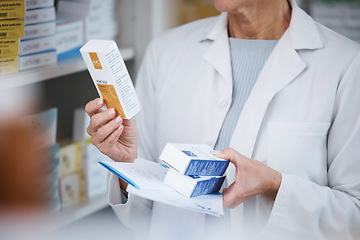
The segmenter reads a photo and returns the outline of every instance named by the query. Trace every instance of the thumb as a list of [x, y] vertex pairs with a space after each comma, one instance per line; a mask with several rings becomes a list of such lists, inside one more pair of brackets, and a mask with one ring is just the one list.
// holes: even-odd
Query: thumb
[[227, 148], [223, 150], [216, 150], [212, 151], [212, 155], [213, 154], [218, 157], [223, 159], [228, 160], [233, 163], [235, 164], [236, 160], [239, 156], [240, 154], [232, 148]]

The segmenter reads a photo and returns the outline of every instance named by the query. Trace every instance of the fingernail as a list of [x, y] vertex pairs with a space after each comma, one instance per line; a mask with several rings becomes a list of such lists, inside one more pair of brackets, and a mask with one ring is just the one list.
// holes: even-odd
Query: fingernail
[[111, 116], [115, 114], [115, 110], [113, 108], [109, 110], [108, 115], [110, 115]]
[[122, 125], [116, 130], [121, 130], [123, 127], [123, 125]]
[[97, 104], [98, 102], [98, 105], [102, 106], [100, 105], [103, 105], [103, 99], [99, 99], [101, 100], [98, 100]]
[[120, 123], [118, 122], [122, 121], [122, 119], [119, 115], [115, 120], [115, 123]]
[[211, 153], [215, 155], [223, 153], [222, 152], [222, 150], [213, 150]]

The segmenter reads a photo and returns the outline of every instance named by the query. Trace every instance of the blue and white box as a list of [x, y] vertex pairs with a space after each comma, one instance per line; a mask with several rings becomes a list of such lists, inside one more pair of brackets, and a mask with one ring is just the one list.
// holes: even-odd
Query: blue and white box
[[189, 176], [183, 175], [170, 167], [164, 179], [164, 183], [168, 185], [175, 190], [186, 197], [194, 197], [211, 193], [219, 192], [220, 189], [225, 179], [225, 176], [208, 176], [204, 177], [196, 176]]
[[212, 148], [206, 145], [196, 144], [186, 144], [168, 143], [165, 147], [163, 151], [160, 156], [160, 160], [170, 167], [176, 170], [180, 173], [184, 175], [207, 176], [223, 176], [229, 164], [230, 161], [219, 158], [212, 154]]
[[48, 22], [35, 24], [27, 25], [24, 26], [24, 37], [20, 39], [29, 39], [41, 37], [46, 36], [55, 35], [56, 31], [56, 25], [55, 21], [52, 21]]
[[56, 50], [51, 50], [47, 51], [36, 53], [20, 56], [18, 58], [19, 70], [22, 71], [31, 69], [45, 66], [50, 65], [55, 65], [57, 62], [57, 57]]
[[41, 8], [50, 7], [54, 6], [54, 0], [25, 0], [25, 8], [26, 10], [33, 9]]
[[26, 55], [34, 53], [48, 51], [46, 50], [56, 49], [55, 42], [55, 36], [53, 35], [51, 36], [43, 37], [32, 39], [21, 39], [19, 45], [19, 55]]
[[48, 8], [33, 9], [25, 11], [25, 25], [27, 25], [39, 23], [44, 22], [55, 21], [56, 17], [55, 11], [55, 7], [46, 7]]
[[84, 30], [83, 21], [77, 20], [78, 21], [57, 20], [56, 33], [56, 42], [58, 58], [58, 62], [64, 59], [81, 56], [79, 49], [81, 48], [84, 43]]

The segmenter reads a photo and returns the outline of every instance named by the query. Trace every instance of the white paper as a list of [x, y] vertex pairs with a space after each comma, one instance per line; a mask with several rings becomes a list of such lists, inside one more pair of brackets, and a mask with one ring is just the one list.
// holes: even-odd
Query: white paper
[[135, 195], [181, 208], [197, 211], [216, 216], [224, 215], [223, 211], [222, 194], [211, 194], [190, 198], [185, 197], [171, 188], [163, 182], [168, 169], [161, 165], [153, 162], [142, 159], [138, 159], [133, 163], [107, 162], [102, 162], [102, 164], [106, 164], [113, 169], [107, 169], [118, 175], [126, 176], [131, 182], [128, 186], [127, 191]]

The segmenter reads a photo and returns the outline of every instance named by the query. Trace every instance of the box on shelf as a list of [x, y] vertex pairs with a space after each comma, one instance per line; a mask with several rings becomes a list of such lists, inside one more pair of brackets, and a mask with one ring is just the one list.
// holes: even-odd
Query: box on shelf
[[25, 16], [25, 10], [42, 8], [55, 6], [54, 5], [54, 0], [3, 0], [1, 1], [0, 2], [0, 19], [5, 19], [24, 18]]
[[165, 177], [164, 182], [178, 192], [187, 197], [194, 197], [211, 193], [214, 193], [219, 191], [225, 179], [225, 176], [190, 176], [184, 175], [171, 168], [170, 168]]
[[40, 37], [47, 36], [55, 35], [56, 31], [56, 25], [55, 21], [51, 21], [49, 22], [36, 24], [30, 25], [26, 25], [24, 28], [24, 37], [21, 39], [29, 39], [36, 38]]
[[57, 8], [58, 13], [61, 15], [75, 16], [79, 18], [84, 18], [88, 16], [99, 16], [100, 18], [104, 18], [115, 17], [115, 11], [112, 11], [115, 9], [116, 5], [116, 1], [114, 0], [108, 0], [102, 1], [104, 0], [90, 1], [66, 1], [62, 0], [58, 2]]
[[87, 141], [90, 137], [90, 136], [87, 132], [87, 126], [88, 128], [90, 122], [90, 118], [87, 114], [84, 107], [78, 107], [80, 108], [76, 108], [74, 112], [73, 129], [73, 141], [83, 141], [81, 142]]
[[61, 204], [63, 208], [66, 208], [75, 205], [83, 203], [86, 201], [86, 184], [85, 180], [84, 173], [80, 172], [79, 173], [75, 173], [69, 174], [60, 178], [60, 190]]
[[86, 176], [87, 188], [87, 195], [89, 199], [93, 198], [100, 195], [107, 193], [107, 170], [100, 165], [97, 161], [112, 161], [108, 157], [101, 153], [94, 145], [90, 144], [85, 144], [83, 150], [84, 155], [83, 156], [83, 168]]
[[60, 175], [61, 177], [66, 175], [70, 173], [79, 172], [82, 170], [83, 146], [82, 142], [71, 142], [67, 141], [62, 143], [59, 151], [60, 159]]
[[19, 55], [26, 55], [34, 53], [42, 52], [50, 50], [56, 49], [55, 41], [55, 37], [53, 34], [52, 36], [36, 38], [34, 39], [25, 39], [20, 41], [19, 50]]
[[87, 40], [93, 39], [98, 40], [114, 40], [116, 37], [118, 33], [118, 23], [114, 20], [109, 21], [104, 23], [102, 21], [96, 22], [92, 21], [87, 18], [84, 22], [85, 28], [86, 29], [84, 38]]
[[161, 160], [167, 165], [176, 170], [182, 174], [186, 175], [207, 176], [222, 176], [225, 172], [228, 166], [229, 161], [217, 157], [211, 154], [212, 148], [206, 145], [192, 144], [184, 144], [168, 143], [163, 150], [160, 156], [160, 160]]
[[17, 56], [19, 51], [19, 39], [17, 38], [10, 38], [12, 39], [7, 38], [5, 39], [0, 39], [0, 57], [11, 56]]
[[0, 19], [7, 19], [20, 18], [24, 18], [25, 16], [25, 5], [23, 0], [10, 0], [12, 1], [7, 0], [4, 0], [0, 1]]
[[33, 9], [25, 11], [25, 24], [27, 25], [39, 23], [44, 22], [54, 21], [56, 18], [55, 11], [55, 7], [46, 7], [48, 8]]
[[58, 113], [57, 108], [51, 108], [51, 109], [44, 111], [40, 113], [27, 116], [22, 119], [24, 124], [28, 126], [32, 131], [33, 135], [35, 136], [38, 141], [36, 145], [40, 148], [45, 148], [53, 146], [56, 144], [56, 137], [57, 121], [57, 117]]
[[40, 67], [49, 65], [53, 65], [57, 63], [57, 59], [56, 50], [51, 50], [43, 52], [37, 53], [21, 56], [19, 56], [19, 71], [27, 70]]
[[25, 0], [25, 6], [26, 10], [40, 8], [50, 7], [54, 6], [54, 0]]
[[14, 19], [10, 20], [1, 20], [0, 23], [0, 38], [20, 38], [24, 36], [24, 20], [22, 19]]
[[137, 113], [140, 111], [140, 105], [133, 85], [123, 59], [117, 46], [114, 41], [96, 40], [89, 40], [80, 50], [81, 53], [98, 92], [104, 99], [105, 103], [108, 108], [114, 108], [117, 114], [126, 119], [130, 119]]
[[83, 144], [83, 170], [85, 174], [87, 185], [87, 195], [89, 199], [106, 193], [107, 189], [107, 171], [102, 167], [98, 163], [98, 161], [112, 161], [108, 157], [101, 153], [95, 146], [91, 144], [90, 140], [90, 136], [88, 135], [86, 130], [90, 121], [90, 118], [85, 111], [85, 107], [80, 107], [75, 109], [74, 115], [73, 130], [73, 141], [81, 141]]
[[80, 56], [79, 50], [84, 43], [84, 39], [83, 22], [81, 21], [73, 21], [61, 20], [57, 20], [56, 31], [56, 42], [58, 58], [58, 61], [76, 56]]
[[18, 57], [16, 56], [10, 56], [6, 57], [0, 57], [0, 75], [7, 74], [9, 74], [18, 72]]
[[63, 0], [58, 2], [58, 10], [57, 14], [59, 18], [64, 19], [75, 20], [79, 20], [83, 21], [84, 25], [84, 38], [86, 42], [91, 39], [114, 40], [118, 33], [118, 26], [116, 18], [116, 12], [115, 12], [117, 1], [115, 0], [104, 0], [82, 1], [69, 1]]

